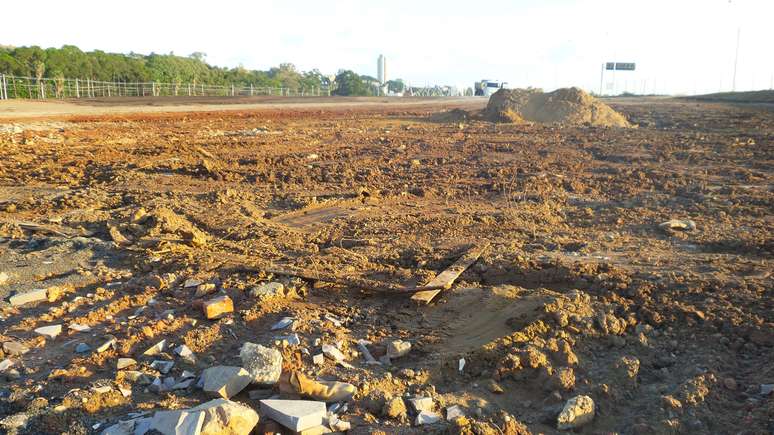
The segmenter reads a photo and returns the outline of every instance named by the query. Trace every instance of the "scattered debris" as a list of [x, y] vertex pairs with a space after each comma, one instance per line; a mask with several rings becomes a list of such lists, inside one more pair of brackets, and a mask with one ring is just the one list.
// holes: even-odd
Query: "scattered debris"
[[557, 419], [557, 428], [560, 430], [569, 430], [578, 428], [591, 422], [595, 415], [595, 405], [593, 400], [589, 396], [581, 395], [569, 399], [564, 406]]
[[347, 383], [335, 381], [318, 381], [307, 378], [302, 372], [295, 371], [290, 374], [290, 383], [300, 395], [308, 397], [312, 399], [328, 402], [340, 402], [350, 400], [358, 390], [354, 385]]
[[62, 325], [48, 325], [50, 326], [40, 327], [35, 329], [35, 332], [38, 334], [46, 337], [53, 340], [62, 332]]
[[208, 319], [218, 319], [234, 311], [234, 307], [233, 302], [229, 296], [223, 295], [207, 301], [203, 304], [204, 315]]
[[314, 427], [321, 425], [326, 414], [326, 407], [324, 402], [297, 400], [280, 400], [268, 399], [260, 401], [261, 414], [296, 432], [301, 432]]
[[470, 248], [456, 261], [427, 284], [417, 289], [418, 291], [412, 295], [411, 299], [418, 302], [428, 304], [443, 290], [451, 288], [452, 285], [463, 272], [479, 259], [479, 258], [489, 246], [489, 242], [474, 245]]
[[226, 399], [230, 398], [237, 394], [247, 386], [252, 381], [252, 376], [244, 369], [240, 367], [222, 366], [214, 366], [203, 371], [202, 376], [202, 389], [206, 392], [214, 395], [218, 395]]
[[271, 385], [277, 383], [282, 372], [282, 355], [278, 350], [265, 347], [261, 345], [248, 342], [244, 342], [240, 351], [240, 358], [243, 366], [247, 371], [251, 377], [251, 382], [257, 384]]

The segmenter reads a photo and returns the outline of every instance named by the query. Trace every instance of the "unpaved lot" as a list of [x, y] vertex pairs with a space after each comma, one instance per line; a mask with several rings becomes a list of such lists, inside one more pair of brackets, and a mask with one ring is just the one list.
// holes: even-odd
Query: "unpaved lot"
[[[5, 429], [22, 433], [96, 433], [132, 413], [192, 407], [209, 399], [196, 386], [161, 392], [144, 382], [220, 365], [239, 366], [242, 343], [252, 342], [281, 350], [284, 374], [300, 371], [309, 377], [352, 383], [358, 391], [339, 415], [357, 433], [558, 433], [557, 416], [569, 399], [583, 394], [595, 402], [595, 418], [575, 431], [582, 433], [763, 433], [774, 431], [774, 399], [766, 386], [774, 383], [774, 315], [772, 266], [774, 217], [774, 112], [765, 109], [679, 101], [642, 99], [610, 103], [639, 128], [630, 129], [500, 124], [437, 115], [449, 102], [402, 106], [242, 109], [214, 112], [56, 114], [56, 120], [20, 121], [0, 133], [0, 250], [1, 342], [25, 346], [26, 354], [2, 353], [12, 365], [0, 374], [0, 411]], [[427, 283], [476, 243], [490, 243], [480, 259], [430, 305], [417, 304], [406, 295], [365, 290], [358, 279], [408, 288]], [[232, 398], [257, 410], [260, 397], [297, 397], [284, 379], [271, 387], [249, 387]], [[400, 409], [399, 398], [430, 397], [441, 422], [416, 427], [414, 408]], [[368, 365], [356, 343], [363, 338], [376, 359], [384, 356], [389, 342], [399, 339], [412, 343], [408, 355]], [[226, 294], [234, 301], [234, 312], [212, 321], [203, 315], [202, 302]], [[149, 358], [142, 353], [164, 338], [170, 349], [185, 343], [197, 358], [186, 362], [170, 350]], [[312, 362], [324, 343], [338, 346], [350, 366]], [[38, 288], [51, 289], [46, 300], [13, 307], [10, 296]], [[254, 289], [270, 282], [283, 283], [284, 293], [263, 298]], [[48, 324], [64, 326], [53, 340], [33, 331]], [[446, 409], [458, 404], [467, 418], [445, 421]], [[176, 362], [167, 375], [150, 366], [153, 359]], [[694, 222], [683, 230], [659, 226], [672, 218]], [[288, 330], [270, 330], [283, 316], [296, 319]], [[118, 357], [137, 360], [131, 369], [116, 370]], [[277, 273], [277, 269], [306, 271], [307, 279]], [[482, 107], [479, 100], [455, 105], [470, 109]], [[130, 379], [127, 370], [143, 372], [148, 378]], [[116, 345], [98, 351], [113, 336]], [[262, 417], [259, 432], [270, 422]]]

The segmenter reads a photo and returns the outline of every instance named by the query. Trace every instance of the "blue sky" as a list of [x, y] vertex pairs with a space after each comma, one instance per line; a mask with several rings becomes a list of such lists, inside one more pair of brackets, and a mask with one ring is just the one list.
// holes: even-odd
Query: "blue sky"
[[611, 73], [604, 79], [603, 90], [672, 93], [700, 93], [731, 89], [737, 30], [741, 28], [736, 90], [769, 88], [774, 80], [774, 26], [769, 22], [774, 14], [774, 0], [701, 0], [496, 1], [403, 1], [254, 1], [150, 1], [116, 2], [39, 0], [33, 12], [28, 4], [15, 1], [3, 6], [5, 16], [19, 19], [5, 20], [0, 32], [1, 44], [55, 46], [73, 44], [87, 50], [151, 52], [184, 54], [202, 50], [211, 64], [265, 69], [283, 62], [292, 62], [302, 70], [317, 68], [329, 75], [341, 68], [376, 76], [376, 58], [381, 52], [388, 57], [388, 78], [402, 78], [413, 84], [445, 84], [468, 86], [481, 77], [506, 81], [512, 86], [532, 86], [547, 89], [574, 85], [598, 92], [600, 85], [600, 69], [603, 61], [637, 62], [637, 71], [616, 73], [614, 86]]

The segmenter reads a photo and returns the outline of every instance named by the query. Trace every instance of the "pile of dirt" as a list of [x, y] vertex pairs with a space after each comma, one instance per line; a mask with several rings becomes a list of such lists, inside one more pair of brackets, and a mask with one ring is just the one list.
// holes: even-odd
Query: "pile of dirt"
[[494, 122], [501, 122], [522, 123], [526, 122], [557, 123], [568, 125], [581, 125], [623, 127], [632, 127], [624, 116], [580, 89], [574, 87], [558, 89], [552, 92], [545, 93], [538, 89], [501, 89], [491, 96], [484, 114], [485, 118]]

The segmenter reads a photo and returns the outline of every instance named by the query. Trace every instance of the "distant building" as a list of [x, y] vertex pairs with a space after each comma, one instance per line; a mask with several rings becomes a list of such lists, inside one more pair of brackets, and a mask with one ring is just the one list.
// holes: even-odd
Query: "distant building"
[[387, 81], [386, 66], [386, 57], [380, 54], [378, 58], [377, 65], [377, 78], [380, 84], [384, 85]]

